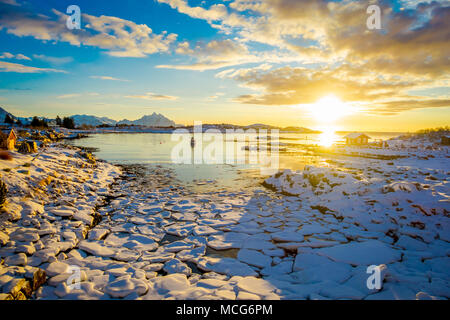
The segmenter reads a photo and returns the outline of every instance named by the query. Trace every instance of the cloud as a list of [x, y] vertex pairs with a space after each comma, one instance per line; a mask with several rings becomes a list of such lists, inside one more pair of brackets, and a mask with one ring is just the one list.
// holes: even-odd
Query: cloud
[[0, 3], [3, 3], [8, 5], [17, 6], [21, 6], [21, 4], [20, 4], [15, 0], [0, 0]]
[[27, 60], [31, 61], [32, 60], [28, 57], [22, 54], [14, 54], [7, 52], [2, 52], [4, 53], [0, 55], [0, 59], [10, 59], [23, 60]]
[[68, 99], [82, 96], [79, 94], [62, 94], [64, 95], [60, 95], [55, 98], [60, 99]]
[[448, 97], [442, 97], [434, 99], [412, 96], [406, 92], [427, 86], [434, 80], [416, 78], [407, 80], [401, 78], [384, 76], [366, 71], [364, 67], [357, 67], [346, 64], [338, 67], [324, 67], [317, 69], [298, 67], [294, 68], [287, 66], [275, 69], [269, 69], [262, 67], [239, 69], [230, 69], [217, 74], [216, 77], [233, 79], [239, 82], [242, 86], [256, 91], [256, 93], [243, 94], [235, 98], [235, 102], [246, 104], [265, 105], [296, 105], [313, 103], [327, 94], [334, 94], [347, 103], [354, 103], [367, 106], [369, 112], [382, 114], [397, 113], [413, 109], [450, 106]]
[[33, 58], [51, 63], [51, 64], [60, 65], [72, 62], [74, 58], [70, 57], [58, 57], [48, 56], [41, 54], [33, 54]]
[[222, 96], [226, 94], [222, 92], [217, 92], [217, 93], [213, 95], [206, 98], [205, 100], [208, 101], [215, 101]]
[[39, 40], [65, 42], [75, 46], [91, 46], [100, 48], [105, 50], [108, 55], [119, 57], [144, 57], [156, 53], [169, 51], [171, 45], [177, 38], [177, 34], [169, 34], [165, 31], [160, 34], [155, 34], [150, 27], [144, 24], [137, 24], [131, 21], [115, 17], [103, 15], [99, 17], [87, 14], [82, 14], [82, 21], [83, 25], [81, 30], [69, 30], [66, 26], [67, 15], [57, 10], [52, 9], [53, 19], [47, 16], [34, 14], [26, 11], [8, 10], [8, 8], [2, 8], [0, 16], [0, 28], [6, 29], [7, 33], [16, 35], [20, 37], [29, 36]]
[[179, 97], [166, 95], [161, 94], [157, 94], [150, 92], [148, 92], [142, 95], [128, 95], [124, 97], [129, 98], [138, 99], [151, 100], [177, 100], [178, 98]]
[[121, 79], [109, 76], [90, 76], [90, 78], [103, 80], [120, 81], [127, 82], [131, 80]]
[[368, 109], [369, 113], [381, 115], [394, 115], [405, 111], [419, 109], [433, 108], [437, 108], [450, 107], [450, 99], [446, 98], [434, 99], [419, 97], [414, 99], [406, 99], [389, 101], [377, 103], [377, 104]]
[[0, 61], [0, 72], [6, 72], [27, 73], [67, 73], [66, 71], [62, 70], [55, 69], [49, 68], [41, 68], [26, 66], [21, 64], [5, 62], [6, 61]]
[[229, 39], [223, 40], [214, 40], [202, 45], [198, 45], [193, 49], [190, 48], [189, 44], [183, 43], [177, 48], [177, 53], [189, 55], [195, 58], [196, 62], [190, 64], [166, 65], [157, 65], [156, 68], [164, 68], [182, 70], [195, 70], [200, 71], [217, 69], [230, 66], [248, 63], [254, 63], [259, 61], [263, 58], [249, 53], [249, 51], [246, 45]]
[[[163, 65], [158, 67], [194, 70], [203, 70], [234, 67], [215, 74], [217, 78], [233, 79], [243, 87], [248, 88], [251, 92], [235, 97], [236, 102], [247, 104], [270, 105], [292, 105], [313, 103], [328, 93], [334, 93], [347, 102], [365, 105], [370, 112], [377, 112], [381, 114], [396, 113], [419, 108], [434, 108], [448, 106], [449, 95], [436, 99], [428, 99], [411, 95], [408, 91], [425, 87], [430, 88], [441, 86], [443, 81], [447, 81], [450, 70], [449, 58], [450, 44], [450, 1], [402, 1], [404, 8], [400, 10], [393, 10], [393, 0], [378, 0], [382, 15], [382, 30], [368, 30], [366, 24], [368, 16], [366, 9], [373, 1], [368, 0], [356, 1], [302, 0], [231, 0], [227, 8], [189, 6], [186, 0], [157, 0], [191, 17], [205, 20], [214, 28], [218, 28], [225, 34], [233, 34], [233, 38], [214, 42], [209, 45], [193, 47], [185, 44], [178, 52], [195, 57], [194, 63], [179, 65]], [[283, 63], [283, 67], [275, 68], [235, 68], [241, 63]], [[264, 49], [252, 50], [252, 43], [265, 44]]]

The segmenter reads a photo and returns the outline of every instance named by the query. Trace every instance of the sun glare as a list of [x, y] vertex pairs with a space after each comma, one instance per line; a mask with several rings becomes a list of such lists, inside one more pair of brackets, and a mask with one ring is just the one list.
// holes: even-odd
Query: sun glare
[[333, 95], [329, 95], [324, 97], [323, 97], [315, 103], [309, 106], [309, 111], [318, 122], [325, 123], [331, 123], [341, 118], [350, 113], [350, 108], [347, 104], [343, 102], [337, 97]]

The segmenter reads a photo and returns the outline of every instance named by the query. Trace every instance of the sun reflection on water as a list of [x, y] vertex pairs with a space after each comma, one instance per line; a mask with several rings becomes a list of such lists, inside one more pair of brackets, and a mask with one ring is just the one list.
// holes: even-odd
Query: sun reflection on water
[[334, 143], [338, 141], [339, 137], [335, 134], [335, 130], [331, 128], [328, 128], [323, 130], [319, 137], [319, 145], [325, 147], [331, 147]]

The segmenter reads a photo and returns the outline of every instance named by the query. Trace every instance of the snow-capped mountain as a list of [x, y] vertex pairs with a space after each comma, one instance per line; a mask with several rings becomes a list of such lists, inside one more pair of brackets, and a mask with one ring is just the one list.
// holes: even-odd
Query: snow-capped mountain
[[175, 122], [169, 119], [163, 115], [155, 112], [151, 115], [146, 115], [139, 119], [132, 121], [125, 119], [118, 122], [118, 124], [132, 125], [136, 125], [150, 127], [165, 127], [176, 126]]
[[151, 115], [146, 115], [139, 119], [135, 120], [129, 120], [125, 119], [120, 121], [118, 121], [105, 117], [100, 117], [89, 115], [75, 115], [70, 118], [73, 118], [76, 126], [86, 125], [97, 126], [102, 125], [106, 125], [115, 126], [116, 124], [121, 125], [135, 125], [149, 127], [166, 127], [175, 126], [175, 122], [174, 122], [163, 115], [158, 113], [154, 113]]
[[73, 119], [76, 126], [86, 125], [97, 126], [102, 125], [102, 124], [114, 126], [117, 122], [117, 121], [110, 119], [106, 117], [100, 117], [89, 115], [75, 115], [70, 117]]

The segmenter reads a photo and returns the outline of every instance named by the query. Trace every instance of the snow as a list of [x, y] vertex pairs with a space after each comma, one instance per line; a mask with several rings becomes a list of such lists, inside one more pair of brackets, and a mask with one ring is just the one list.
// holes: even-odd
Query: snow
[[370, 265], [387, 264], [392, 263], [401, 259], [401, 254], [400, 252], [377, 240], [368, 240], [370, 241], [358, 242], [353, 242], [326, 248], [318, 249], [317, 253], [339, 262], [344, 262], [353, 265], [364, 265], [368, 266]]
[[[31, 295], [37, 299], [349, 299], [449, 299], [450, 272], [448, 151], [432, 144], [413, 143], [407, 140], [401, 141], [409, 146], [394, 145], [385, 150], [369, 148], [345, 148], [365, 157], [349, 156], [315, 166], [307, 166], [301, 171], [284, 170], [266, 179], [264, 184], [272, 190], [259, 187], [217, 190], [211, 189], [204, 193], [192, 190], [176, 182], [171, 169], [159, 167], [126, 167], [122, 169], [99, 160], [94, 165], [82, 157], [77, 149], [51, 145], [37, 156], [13, 153], [14, 160], [0, 162], [0, 172], [10, 191], [0, 222], [0, 257], [5, 261], [0, 267], [0, 287], [19, 276], [19, 268], [38, 268], [47, 272], [46, 282]], [[382, 287], [378, 290], [367, 288], [367, 268], [370, 264], [382, 267]], [[68, 268], [71, 264], [81, 267], [81, 289], [72, 290], [67, 286]], [[370, 155], [401, 155], [405, 157], [386, 160], [366, 157]], [[27, 164], [28, 176], [16, 171]]]

